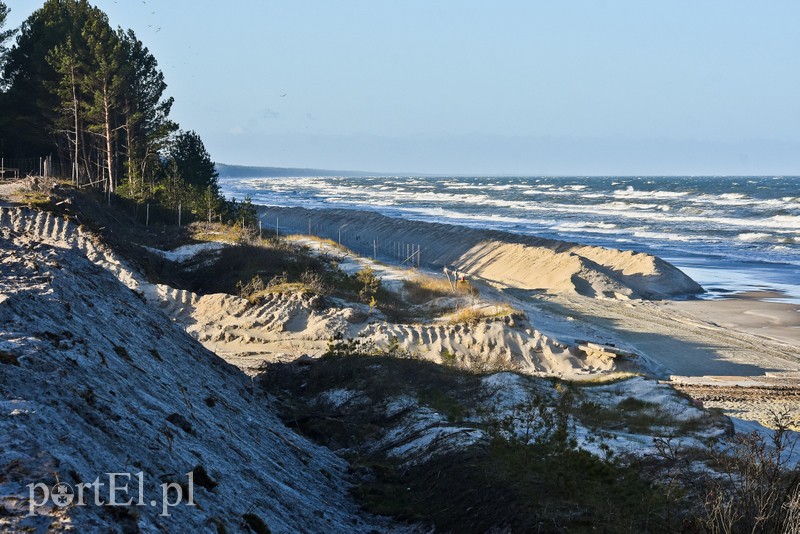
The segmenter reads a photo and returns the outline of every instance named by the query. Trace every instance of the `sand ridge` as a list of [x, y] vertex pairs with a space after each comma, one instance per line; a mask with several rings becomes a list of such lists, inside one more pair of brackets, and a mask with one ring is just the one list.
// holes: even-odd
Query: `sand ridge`
[[365, 255], [388, 253], [393, 244], [414, 244], [420, 247], [420, 263], [430, 267], [453, 266], [469, 274], [495, 283], [511, 285], [515, 287], [552, 293], [570, 292], [592, 297], [621, 299], [642, 298], [663, 298], [702, 292], [702, 288], [676, 267], [649, 254], [615, 250], [529, 236], [436, 223], [420, 222], [389, 217], [373, 212], [337, 209], [309, 210], [303, 208], [259, 207], [259, 216], [266, 221], [275, 221], [281, 232], [308, 233], [309, 229], [317, 235], [335, 240]]

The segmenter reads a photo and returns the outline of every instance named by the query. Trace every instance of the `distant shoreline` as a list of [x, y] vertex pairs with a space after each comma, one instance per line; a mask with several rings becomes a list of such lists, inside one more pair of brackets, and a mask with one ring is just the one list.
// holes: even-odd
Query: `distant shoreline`
[[391, 174], [359, 171], [341, 170], [330, 170], [307, 168], [273, 167], [249, 166], [222, 164], [218, 162], [215, 166], [220, 178], [249, 178], [256, 177], [260, 178], [279, 177], [302, 177], [325, 176], [345, 176], [349, 177], [372, 176], [388, 176]]
[[688, 175], [680, 174], [651, 174], [647, 173], [633, 174], [605, 174], [589, 175], [585, 174], [517, 173], [447, 173], [412, 172], [406, 171], [401, 172], [341, 170], [320, 169], [315, 168], [260, 166], [215, 163], [220, 178], [235, 178], [304, 177], [370, 177], [395, 176], [435, 178], [448, 177], [493, 178], [515, 177], [534, 178], [637, 178], [665, 179], [684, 178], [690, 179], [697, 178], [728, 178], [732, 179], [751, 178], [769, 178], [773, 177], [792, 178], [800, 177], [800, 173], [796, 174], [763, 174], [755, 175], [709, 174]]

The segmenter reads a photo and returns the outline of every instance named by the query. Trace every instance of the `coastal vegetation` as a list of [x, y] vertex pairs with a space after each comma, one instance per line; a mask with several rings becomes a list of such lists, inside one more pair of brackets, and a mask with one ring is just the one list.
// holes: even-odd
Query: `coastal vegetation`
[[[48, 0], [26, 19], [19, 29], [3, 29], [9, 8], [0, 1], [0, 140], [5, 168], [13, 168], [23, 174], [39, 174], [67, 179], [78, 187], [101, 189], [110, 204], [150, 204], [147, 221], [162, 219], [177, 220], [171, 212], [181, 210], [182, 220], [201, 219], [254, 221], [248, 210], [224, 200], [220, 193], [214, 164], [198, 134], [182, 128], [169, 117], [174, 100], [166, 94], [167, 85], [157, 60], [133, 30], [114, 29], [105, 13], [85, 0]], [[13, 33], [16, 41], [9, 47]]]
[[[437, 532], [750, 532], [791, 533], [800, 525], [800, 481], [789, 457], [795, 442], [778, 413], [778, 430], [771, 438], [755, 433], [738, 435], [729, 440], [709, 436], [705, 441], [681, 441], [688, 436], [702, 434], [715, 426], [718, 416], [690, 420], [640, 399], [614, 397], [612, 404], [601, 404], [595, 386], [502, 373], [504, 380], [495, 382], [484, 374], [448, 365], [439, 365], [355, 342], [339, 342], [321, 359], [302, 365], [274, 363], [258, 380], [264, 389], [279, 399], [280, 413], [287, 425], [345, 455], [357, 480], [352, 492], [369, 511], [413, 523], [431, 524]], [[652, 436], [651, 453], [636, 452], [645, 445], [634, 438], [628, 451], [621, 451], [612, 434]], [[508, 405], [497, 399], [521, 391], [529, 395]], [[454, 436], [479, 436], [465, 445]], [[403, 442], [405, 423], [412, 430]], [[396, 450], [415, 450], [424, 452], [398, 454]]]

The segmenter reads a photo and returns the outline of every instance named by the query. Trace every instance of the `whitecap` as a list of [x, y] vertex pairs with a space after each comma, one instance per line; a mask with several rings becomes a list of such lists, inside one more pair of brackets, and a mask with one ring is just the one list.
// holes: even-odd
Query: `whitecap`
[[[633, 233], [634, 237], [664, 241], [673, 241], [686, 242], [697, 241], [699, 237], [694, 236], [665, 232], [643, 231], [637, 231]], [[704, 240], [708, 241], [709, 239], [705, 235]]]
[[747, 242], [760, 241], [765, 241], [770, 240], [774, 236], [768, 233], [752, 232], [746, 232], [738, 235], [737, 238], [738, 240]]
[[641, 199], [662, 199], [681, 198], [686, 196], [690, 193], [687, 191], [662, 191], [658, 190], [654, 191], [637, 191], [632, 186], [628, 186], [625, 190], [620, 190], [614, 191], [614, 197]]

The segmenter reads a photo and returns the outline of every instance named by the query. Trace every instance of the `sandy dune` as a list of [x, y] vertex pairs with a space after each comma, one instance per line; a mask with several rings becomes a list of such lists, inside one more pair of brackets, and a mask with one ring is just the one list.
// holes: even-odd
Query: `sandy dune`
[[[266, 220], [276, 215], [285, 226], [315, 227], [322, 235], [338, 239], [338, 227], [350, 231], [348, 246], [371, 240], [396, 240], [421, 244], [423, 260], [434, 266], [452, 263], [471, 273], [473, 280], [481, 283], [482, 296], [504, 302], [525, 312], [539, 335], [568, 345], [578, 338], [599, 341], [638, 354], [642, 368], [658, 377], [681, 384], [688, 380], [723, 388], [747, 386], [751, 382], [761, 388], [753, 395], [717, 395], [718, 400], [705, 400], [709, 406], [718, 406], [739, 417], [771, 424], [771, 410], [780, 406], [800, 421], [800, 402], [795, 395], [786, 396], [785, 388], [800, 389], [800, 315], [798, 306], [765, 301], [759, 296], [748, 295], [719, 301], [649, 301], [632, 298], [638, 296], [660, 297], [690, 292], [695, 284], [670, 265], [650, 255], [568, 244], [449, 226], [396, 220], [369, 213], [340, 210], [309, 210], [265, 207]], [[513, 352], [514, 341], [510, 340], [505, 349]], [[539, 355], [537, 365], [547, 359]]]
[[333, 239], [363, 254], [370, 255], [377, 249], [380, 257], [388, 255], [395, 244], [419, 244], [421, 265], [440, 268], [451, 265], [475, 277], [518, 288], [556, 293], [567, 292], [593, 297], [625, 299], [632, 298], [660, 298], [701, 292], [702, 288], [678, 269], [663, 260], [648, 254], [606, 249], [534, 237], [442, 224], [434, 224], [386, 217], [377, 213], [346, 210], [308, 210], [300, 208], [262, 207], [259, 213], [265, 221], [277, 221], [283, 232], [308, 233], [309, 229], [317, 235]]
[[329, 341], [334, 337], [359, 338], [373, 342], [379, 347], [386, 347], [395, 337], [399, 347], [413, 355], [439, 362], [443, 350], [456, 351], [462, 363], [483, 368], [512, 368], [526, 373], [568, 376], [611, 371], [617, 368], [612, 354], [578, 349], [577, 343], [561, 341], [538, 331], [523, 318], [499, 317], [476, 327], [465, 325], [394, 325], [370, 313], [367, 306], [350, 303], [331, 308], [321, 308], [315, 298], [298, 294], [275, 294], [256, 307], [239, 297], [225, 294], [198, 295], [191, 292], [149, 283], [133, 268], [90, 234], [66, 219], [48, 213], [18, 208], [0, 208], [0, 224], [61, 248], [75, 248], [96, 264], [111, 272], [123, 283], [160, 309], [209, 349], [251, 374], [257, 374], [264, 362], [293, 360], [303, 355], [319, 356], [327, 350]]

